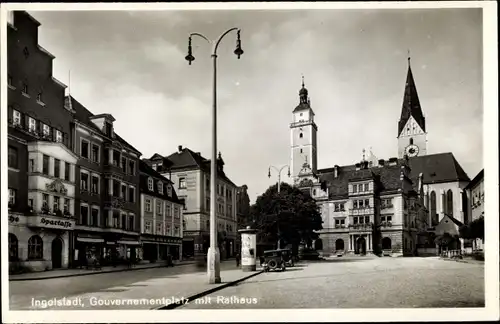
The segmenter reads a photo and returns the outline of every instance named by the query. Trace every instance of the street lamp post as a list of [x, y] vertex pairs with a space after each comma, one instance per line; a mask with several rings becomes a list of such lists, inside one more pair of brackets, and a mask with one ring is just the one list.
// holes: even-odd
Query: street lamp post
[[207, 257], [207, 273], [210, 284], [216, 284], [221, 282], [220, 273], [220, 258], [219, 249], [217, 245], [216, 198], [217, 168], [217, 63], [217, 49], [222, 39], [231, 32], [237, 30], [237, 42], [235, 52], [239, 59], [243, 52], [241, 48], [240, 31], [238, 28], [231, 28], [225, 32], [216, 40], [211, 40], [199, 33], [191, 33], [189, 37], [188, 54], [185, 58], [190, 66], [195, 59], [192, 53], [192, 37], [197, 36], [203, 39], [213, 46], [211, 56], [213, 60], [213, 100], [212, 123], [212, 149], [211, 172], [211, 179], [210, 228], [210, 245]]
[[[274, 166], [270, 166], [269, 168], [268, 175], [269, 179], [271, 176], [271, 168], [272, 168], [278, 172], [278, 180], [277, 191], [279, 196], [280, 194], [281, 174], [282, 171], [287, 167], [288, 167], [288, 177], [290, 177], [290, 169], [288, 165], [286, 165], [282, 167], [278, 169], [278, 168]], [[279, 216], [280, 210], [278, 210], [277, 217], [277, 228], [278, 236], [277, 245], [277, 249], [280, 249], [280, 237], [279, 220]]]

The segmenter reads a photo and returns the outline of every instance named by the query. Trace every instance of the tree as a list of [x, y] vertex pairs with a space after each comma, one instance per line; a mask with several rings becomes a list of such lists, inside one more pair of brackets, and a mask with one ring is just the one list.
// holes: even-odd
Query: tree
[[482, 216], [477, 219], [466, 225], [461, 226], [459, 230], [461, 239], [462, 238], [469, 239], [475, 239], [479, 238], [484, 240], [484, 216]]
[[258, 197], [255, 203], [251, 207], [250, 213], [255, 222], [254, 225], [259, 231], [261, 235], [276, 242], [280, 240], [281, 244], [292, 244], [295, 253], [298, 248], [298, 244], [302, 243], [311, 246], [313, 240], [317, 239], [318, 235], [315, 231], [322, 229], [322, 221], [318, 206], [313, 198], [307, 193], [286, 183], [282, 183], [280, 187], [280, 193], [277, 192], [277, 184], [268, 188], [265, 193]]

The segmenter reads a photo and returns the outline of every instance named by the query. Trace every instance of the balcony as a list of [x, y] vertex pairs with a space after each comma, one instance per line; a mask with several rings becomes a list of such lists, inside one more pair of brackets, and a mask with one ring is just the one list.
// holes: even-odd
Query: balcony
[[381, 205], [381, 209], [389, 209], [394, 207], [393, 204], [384, 204], [386, 205]]
[[114, 161], [111, 163], [105, 163], [104, 166], [104, 172], [113, 173], [117, 173], [126, 174], [121, 167], [119, 163], [116, 162], [118, 161]]
[[308, 125], [310, 124], [314, 124], [314, 121], [312, 120], [304, 120], [302, 121], [294, 122], [290, 124], [290, 127], [296, 127]]
[[126, 205], [127, 201], [122, 197], [118, 196], [114, 196], [107, 194], [104, 198], [104, 207], [119, 209], [123, 208]]
[[373, 229], [373, 223], [371, 222], [368, 223], [354, 224], [349, 225], [349, 230], [352, 231], [359, 232], [363, 232], [372, 231]]

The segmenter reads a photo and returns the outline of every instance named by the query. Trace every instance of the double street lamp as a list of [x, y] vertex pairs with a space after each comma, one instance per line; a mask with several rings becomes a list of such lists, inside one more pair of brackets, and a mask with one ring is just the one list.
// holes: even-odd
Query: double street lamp
[[[278, 168], [277, 167], [270, 165], [269, 168], [268, 173], [268, 177], [271, 178], [271, 168], [277, 171], [278, 175], [278, 180], [277, 191], [279, 196], [280, 194], [281, 177], [281, 173], [287, 166], [288, 168], [288, 177], [290, 177], [290, 169], [288, 165], [282, 166], [284, 167]], [[280, 249], [280, 233], [279, 222], [280, 210], [278, 210], [277, 215], [277, 232], [278, 236], [277, 243], [277, 249]]]
[[231, 32], [237, 30], [237, 37], [235, 53], [239, 59], [243, 52], [241, 47], [240, 32], [239, 28], [231, 28], [225, 32], [216, 40], [211, 40], [199, 33], [191, 33], [189, 37], [188, 54], [185, 58], [190, 64], [196, 59], [192, 53], [192, 37], [197, 36], [203, 39], [213, 46], [211, 56], [213, 60], [213, 100], [212, 123], [212, 148], [211, 171], [211, 178], [210, 229], [210, 245], [207, 257], [207, 272], [210, 284], [221, 283], [220, 272], [220, 256], [217, 244], [216, 200], [217, 196], [216, 190], [217, 176], [217, 90], [217, 49], [222, 39]]

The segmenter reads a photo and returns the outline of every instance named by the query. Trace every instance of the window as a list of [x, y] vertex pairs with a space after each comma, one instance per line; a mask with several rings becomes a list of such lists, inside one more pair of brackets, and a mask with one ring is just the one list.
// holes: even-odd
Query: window
[[369, 224], [370, 222], [370, 216], [365, 216], [365, 224]]
[[178, 207], [176, 207], [178, 206], [174, 207], [174, 218], [180, 218], [180, 211]]
[[158, 192], [161, 194], [163, 194], [163, 183], [162, 181], [158, 181], [157, 185], [158, 187]]
[[174, 228], [174, 236], [180, 236], [179, 229], [178, 225], [177, 227], [176, 225]]
[[163, 223], [157, 223], [156, 234], [161, 235], [163, 235]]
[[172, 234], [171, 231], [171, 226], [167, 224], [166, 227], [166, 235], [170, 236]]
[[230, 217], [232, 214], [232, 205], [227, 205], [227, 213]]
[[112, 127], [111, 123], [107, 122], [105, 122], [105, 134], [110, 137], [112, 136]]
[[35, 160], [33, 159], [29, 159], [28, 170], [30, 172], [35, 172]]
[[81, 190], [84, 191], [88, 191], [89, 185], [89, 174], [85, 172], [82, 171], [81, 174]]
[[122, 214], [121, 217], [121, 227], [123, 230], [127, 230], [127, 216], [126, 214]]
[[92, 144], [92, 152], [91, 157], [92, 161], [98, 163], [100, 159], [99, 158], [100, 147], [98, 145], [94, 144]]
[[114, 166], [119, 167], [120, 167], [121, 157], [120, 151], [114, 150], [112, 152], [112, 162]]
[[55, 130], [55, 138], [56, 142], [57, 142], [61, 143], [63, 140], [62, 132], [58, 130]]
[[[24, 94], [28, 94], [28, 86], [26, 82], [23, 82], [22, 85], [22, 93]], [[26, 48], [25, 49], [26, 51]]]
[[69, 212], [70, 200], [68, 199], [64, 199], [64, 201], [63, 210], [64, 214], [69, 214]]
[[42, 129], [43, 127], [42, 132], [43, 130], [43, 136], [50, 136], [50, 126], [45, 124], [43, 124]]
[[92, 193], [98, 194], [99, 192], [99, 177], [95, 175], [92, 175]]
[[113, 195], [115, 197], [120, 197], [121, 193], [120, 190], [121, 185], [118, 181], [114, 180], [111, 180], [112, 185]]
[[89, 222], [89, 209], [87, 205], [81, 205], [80, 210], [80, 224], [83, 225], [89, 225], [88, 220]]
[[300, 133], [299, 136], [299, 138], [303, 138], [303, 133]]
[[88, 159], [89, 157], [89, 142], [85, 140], [82, 139], [81, 142], [81, 156], [84, 158]]
[[92, 220], [91, 225], [94, 226], [98, 227], [99, 225], [99, 209], [96, 207], [92, 207], [92, 212], [91, 210], [92, 216], [91, 214]]
[[70, 167], [71, 169], [70, 163], [66, 162], [65, 163], [65, 170], [64, 179], [68, 181], [70, 180]]
[[335, 208], [334, 211], [337, 212], [341, 211], [345, 211], [344, 203], [335, 203], [334, 208]]
[[172, 196], [172, 188], [170, 184], [168, 185], [167, 186], [167, 196], [170, 197]]
[[53, 212], [57, 212], [59, 210], [60, 202], [60, 197], [56, 196], [55, 196], [53, 198]]
[[300, 152], [301, 153], [303, 153], [303, 149], [301, 147]]
[[345, 220], [344, 218], [338, 219], [336, 217], [335, 222], [335, 228], [338, 228], [345, 227]]
[[384, 208], [391, 208], [392, 206], [392, 198], [387, 198], [389, 199], [382, 199], [381, 202], [381, 207]]
[[135, 175], [135, 161], [131, 160], [129, 160], [129, 174], [134, 175]]
[[364, 185], [364, 190], [365, 192], [369, 191], [369, 185], [370, 184], [366, 183]]
[[124, 184], [122, 184], [121, 187], [121, 194], [120, 196], [122, 199], [126, 199], [127, 197], [127, 186]]
[[183, 219], [182, 224], [183, 230], [186, 230], [186, 221], [184, 220]]
[[152, 164], [152, 169], [156, 171], [157, 169], [157, 164]]
[[129, 197], [129, 202], [135, 202], [135, 188], [133, 187], [129, 187], [129, 193], [128, 191]]
[[146, 199], [145, 202], [145, 211], [150, 212], [151, 212], [151, 201], [150, 199]]
[[128, 227], [130, 231], [134, 231], [135, 229], [135, 219], [134, 215], [129, 215], [128, 218], [128, 226], [130, 227]]
[[38, 92], [37, 95], [36, 100], [39, 102], [43, 102], [42, 99], [42, 92]]
[[43, 242], [39, 235], [34, 235], [33, 237], [32, 235], [28, 241], [28, 258], [29, 260], [33, 260], [42, 259], [43, 257]]
[[29, 127], [29, 131], [33, 133], [36, 133], [36, 120], [30, 117], [28, 117]]
[[49, 173], [49, 156], [45, 155], [43, 155], [43, 168], [42, 173], [48, 175]]
[[9, 259], [9, 261], [17, 261], [18, 259], [18, 241], [17, 237], [14, 234], [10, 233], [8, 235]]
[[392, 220], [392, 215], [381, 215], [381, 222], [391, 222]]
[[357, 191], [358, 187], [355, 183], [353, 186], [353, 192], [356, 193], [357, 193], [358, 189]]
[[186, 187], [186, 180], [183, 176], [183, 178], [179, 178], [179, 189], [185, 189]]
[[126, 173], [127, 171], [127, 159], [124, 157], [122, 157], [121, 160], [121, 167], [123, 172]]
[[413, 138], [410, 138], [409, 143], [411, 145], [415, 144], [414, 143]]
[[152, 223], [151, 225], [151, 221], [145, 221], [144, 226], [144, 232], [147, 233], [151, 233], [151, 229], [152, 231], [151, 227]]
[[42, 208], [48, 208], [48, 204], [49, 196], [48, 194], [43, 194], [42, 197]]
[[14, 189], [9, 188], [9, 200], [8, 204], [11, 205], [15, 205], [16, 201], [16, 190]]
[[33, 210], [34, 202], [34, 200], [32, 199], [28, 199], [28, 206], [29, 206], [31, 210]]
[[211, 206], [210, 208], [210, 198], [206, 198], [206, 210], [210, 210]]
[[58, 159], [54, 159], [54, 176], [58, 178], [60, 178], [60, 167], [61, 161]]
[[153, 191], [154, 186], [153, 181], [154, 180], [150, 177], [149, 179], [148, 177], [148, 189], [149, 191]]
[[8, 148], [8, 167], [17, 169], [18, 167], [18, 153], [17, 148], [10, 146]]
[[21, 113], [19, 111], [15, 110], [13, 110], [13, 124], [16, 125], [20, 125], [21, 123]]
[[166, 206], [166, 217], [170, 217], [169, 218], [172, 216], [171, 205], [167, 203]]
[[365, 208], [369, 208], [370, 206], [370, 204], [369, 199], [365, 199], [364, 203], [365, 207]]
[[161, 201], [158, 201], [156, 205], [156, 213], [159, 215], [161, 215], [163, 211], [162, 209], [163, 209], [162, 207], [163, 205]]

